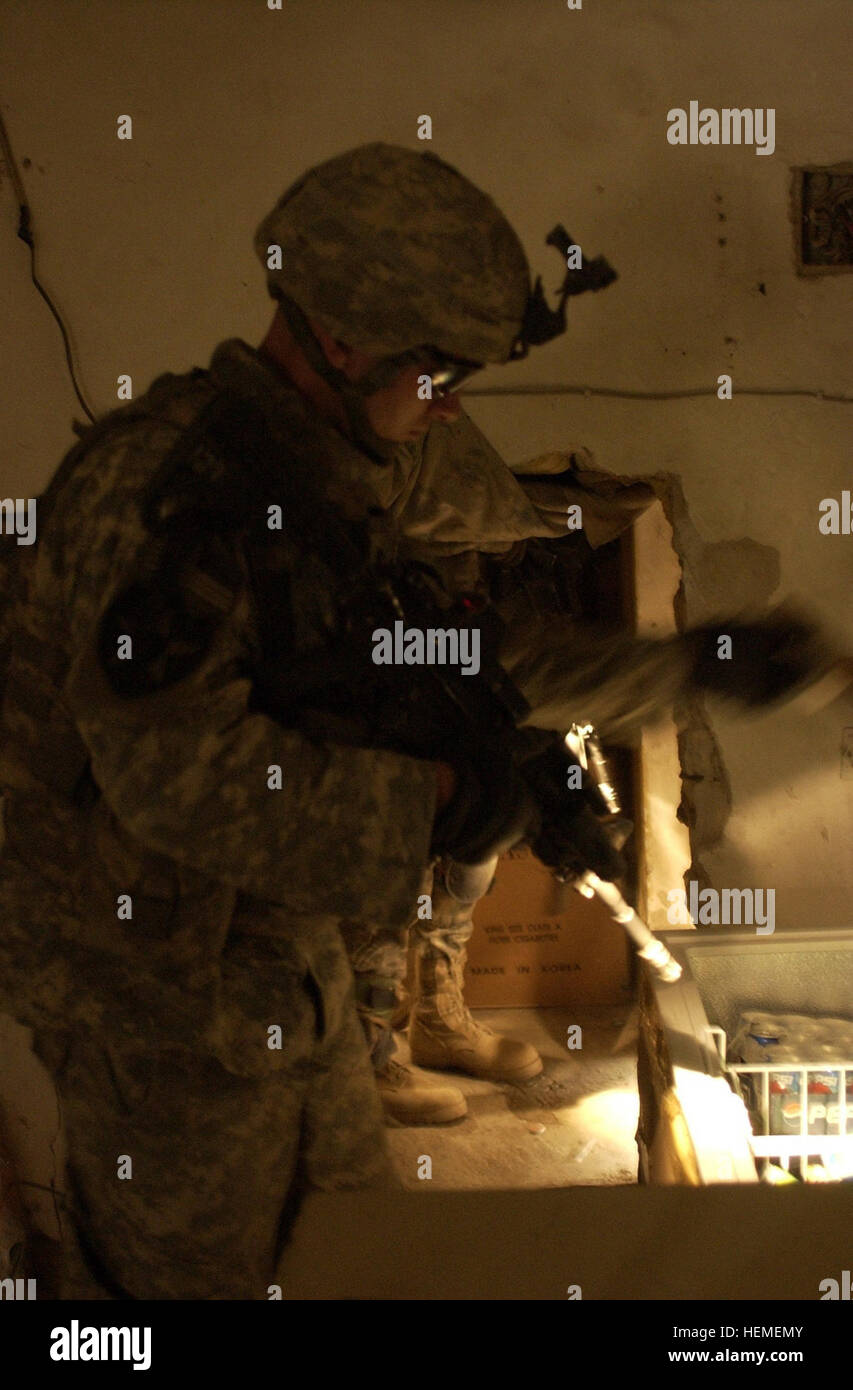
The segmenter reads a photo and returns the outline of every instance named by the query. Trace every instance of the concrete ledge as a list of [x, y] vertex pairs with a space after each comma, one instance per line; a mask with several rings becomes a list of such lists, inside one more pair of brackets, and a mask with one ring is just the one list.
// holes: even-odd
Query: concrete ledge
[[776, 1189], [761, 1187], [568, 1189], [527, 1192], [314, 1194], [305, 1204], [280, 1269], [283, 1299], [456, 1300], [566, 1300], [568, 1285], [581, 1285], [583, 1300], [821, 1300], [820, 1281], [840, 1277], [853, 1261], [853, 1184], [821, 1188]]

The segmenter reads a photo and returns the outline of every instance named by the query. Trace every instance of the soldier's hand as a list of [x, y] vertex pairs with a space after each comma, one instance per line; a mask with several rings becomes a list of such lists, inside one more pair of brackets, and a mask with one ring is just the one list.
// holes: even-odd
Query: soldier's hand
[[573, 756], [560, 741], [548, 747], [544, 753], [526, 762], [525, 774], [534, 789], [542, 812], [540, 828], [531, 839], [531, 848], [542, 863], [568, 877], [578, 877], [590, 869], [603, 880], [612, 881], [623, 877], [627, 870], [626, 862], [619, 852], [633, 828], [630, 821], [606, 814], [607, 805], [589, 772], [583, 772], [580, 788], [569, 781], [567, 774], [579, 771]]
[[590, 869], [603, 880], [614, 881], [623, 878], [627, 871], [626, 861], [619, 851], [624, 840], [624, 827], [631, 824], [623, 820], [600, 819], [587, 804], [568, 820], [546, 821], [531, 842], [532, 851], [546, 866], [570, 877], [580, 877]]
[[695, 629], [689, 635], [695, 644], [694, 683], [703, 689], [752, 707], [768, 705], [825, 674], [835, 659], [819, 627], [785, 604], [772, 612], [765, 618], [750, 622], [724, 620]]
[[431, 852], [436, 855], [449, 855], [460, 864], [479, 864], [511, 848], [539, 829], [539, 813], [522, 779], [508, 760], [490, 771], [476, 769], [461, 759], [449, 769], [455, 782], [452, 797], [437, 814], [434, 824]]

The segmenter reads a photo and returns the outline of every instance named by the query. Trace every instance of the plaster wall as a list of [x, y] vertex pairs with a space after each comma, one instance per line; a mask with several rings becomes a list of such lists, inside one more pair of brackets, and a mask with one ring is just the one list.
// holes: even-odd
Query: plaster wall
[[[802, 396], [747, 396], [744, 388], [801, 388], [848, 394], [852, 277], [801, 278], [795, 272], [789, 202], [791, 166], [849, 159], [849, 5], [840, 0], [586, 0], [579, 11], [553, 0], [435, 0], [428, 6], [389, 0], [270, 8], [261, 0], [68, 0], [47, 7], [7, 0], [0, 5], [0, 101], [32, 206], [40, 272], [70, 327], [83, 387], [98, 414], [116, 404], [116, 376], [130, 372], [138, 395], [157, 373], [205, 363], [222, 337], [261, 339], [271, 312], [251, 246], [254, 227], [286, 186], [308, 165], [357, 143], [378, 139], [434, 150], [492, 193], [516, 227], [549, 291], [560, 279], [559, 259], [543, 238], [561, 220], [590, 256], [604, 252], [621, 273], [616, 286], [570, 305], [570, 332], [521, 363], [483, 375], [482, 387], [591, 386], [653, 392], [702, 388], [703, 399], [631, 400], [569, 394], [470, 396], [471, 414], [511, 462], [584, 443], [614, 473], [673, 473], [682, 500], [670, 521], [683, 568], [683, 617], [694, 623], [745, 604], [797, 593], [853, 647], [849, 606], [853, 537], [819, 535], [818, 502], [850, 487], [849, 406]], [[806, 721], [791, 708], [747, 725], [711, 708], [684, 748], [691, 770], [694, 870], [716, 886], [775, 887], [777, 923], [849, 926], [853, 781], [841, 778], [841, 730], [853, 723], [849, 704]], [[82, 414], [71, 392], [56, 326], [31, 285], [8, 173], [0, 167], [0, 411], [4, 424], [0, 496], [33, 496], [45, 485]], [[673, 147], [666, 140], [667, 111], [694, 100], [711, 107], [775, 108], [777, 145], [768, 157], [744, 147]], [[713, 386], [724, 371], [733, 375], [734, 400], [718, 401]], [[133, 116], [133, 141], [116, 140], [116, 119]], [[418, 144], [420, 115], [432, 116], [433, 142]]]
[[[581, 10], [535, 0], [438, 0], [428, 8], [377, 1], [274, 9], [230, 0], [91, 0], [36, 7], [11, 1], [1, 6], [0, 99], [32, 205], [41, 272], [71, 327], [84, 389], [99, 413], [114, 404], [117, 374], [130, 372], [137, 395], [157, 372], [206, 362], [215, 342], [233, 333], [257, 342], [269, 315], [250, 238], [260, 216], [306, 165], [352, 144], [376, 138], [417, 146], [418, 116], [432, 116], [434, 149], [492, 193], [515, 224], [549, 290], [559, 282], [560, 262], [543, 237], [561, 219], [589, 254], [605, 253], [621, 273], [615, 287], [570, 303], [568, 335], [480, 379], [485, 388], [583, 384], [643, 391], [707, 388], [705, 398], [656, 401], [571, 396], [470, 397], [470, 411], [510, 461], [584, 442], [604, 468], [630, 473], [673, 472], [684, 492], [674, 540], [684, 562], [684, 614], [693, 623], [753, 600], [797, 593], [849, 641], [853, 537], [819, 535], [818, 503], [849, 485], [849, 405], [798, 397], [748, 397], [742, 388], [806, 388], [844, 394], [848, 380], [852, 277], [798, 278], [789, 215], [790, 168], [797, 164], [838, 162], [850, 155], [845, 53], [850, 49], [849, 10], [843, 0], [754, 0], [748, 8], [728, 0], [589, 0]], [[853, 723], [850, 706], [806, 722], [784, 711], [749, 726], [715, 711], [712, 724], [731, 785], [732, 811], [721, 840], [695, 845], [713, 882], [776, 887], [779, 921], [817, 913], [826, 926], [845, 922], [853, 872], [850, 838], [853, 780], [841, 780], [841, 729]], [[4, 495], [28, 495], [43, 486], [69, 440], [69, 418], [82, 415], [69, 386], [55, 325], [29, 282], [9, 180], [1, 179], [7, 251], [3, 259], [0, 406], [7, 428], [0, 483]], [[765, 157], [748, 147], [672, 146], [666, 140], [667, 110], [691, 101], [775, 109], [775, 152]], [[719, 402], [712, 388], [723, 371], [733, 376], [734, 400]], [[116, 117], [127, 112], [134, 120], [133, 141], [116, 140]]]

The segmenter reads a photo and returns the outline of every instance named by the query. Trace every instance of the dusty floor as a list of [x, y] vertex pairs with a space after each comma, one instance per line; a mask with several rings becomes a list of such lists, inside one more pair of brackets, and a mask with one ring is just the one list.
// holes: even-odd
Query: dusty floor
[[[544, 1062], [544, 1073], [532, 1081], [518, 1086], [482, 1082], [457, 1073], [423, 1071], [424, 1076], [459, 1087], [468, 1099], [469, 1116], [448, 1125], [416, 1127], [393, 1126], [387, 1131], [396, 1167], [406, 1187], [423, 1190], [426, 1182], [418, 1177], [418, 1158], [427, 1154], [432, 1160], [431, 1190], [536, 1188], [636, 1183], [637, 1171], [636, 1015], [630, 1006], [613, 1007], [477, 1010], [474, 1018], [495, 1030], [535, 1044]], [[570, 1052], [567, 1047], [567, 1028], [575, 1023], [582, 1026], [582, 1049]], [[404, 1034], [397, 1034], [397, 1060], [405, 1064], [410, 1059]]]

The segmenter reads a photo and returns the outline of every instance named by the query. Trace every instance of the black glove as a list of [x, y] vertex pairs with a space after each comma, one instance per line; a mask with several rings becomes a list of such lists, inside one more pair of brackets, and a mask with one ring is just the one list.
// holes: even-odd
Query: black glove
[[571, 817], [555, 818], [547, 822], [531, 842], [533, 852], [547, 867], [557, 870], [569, 877], [580, 877], [590, 869], [604, 881], [615, 881], [622, 878], [627, 871], [627, 864], [619, 850], [633, 827], [622, 818], [599, 819], [588, 804]]
[[545, 865], [569, 877], [578, 877], [590, 869], [604, 880], [612, 881], [623, 877], [627, 870], [626, 862], [619, 851], [633, 829], [631, 821], [607, 814], [607, 805], [593, 778], [584, 771], [581, 787], [569, 786], [568, 771], [578, 766], [563, 742], [551, 740], [543, 753], [539, 752], [524, 762], [523, 772], [541, 813], [541, 823], [530, 839], [532, 851]]
[[457, 758], [452, 764], [457, 776], [457, 789], [451, 801], [435, 821], [431, 851], [435, 854], [448, 855], [461, 864], [479, 864], [523, 841], [529, 842], [534, 854], [548, 867], [576, 878], [589, 869], [605, 880], [613, 881], [624, 876], [628, 866], [619, 851], [633, 828], [629, 820], [595, 814], [605, 806], [592, 780], [585, 778], [583, 788], [569, 788], [567, 772], [573, 762], [561, 741], [556, 747], [549, 735], [545, 754], [537, 751], [523, 762], [521, 773], [511, 763], [503, 763], [493, 775]]
[[[780, 606], [764, 619], [753, 622], [724, 621], [703, 626], [686, 635], [695, 643], [694, 682], [701, 688], [753, 707], [768, 705], [805, 683], [822, 675], [831, 663], [831, 656], [818, 627], [795, 613], [790, 607]], [[731, 637], [732, 650], [731, 659], [719, 658], [718, 651], [719, 638], [724, 635]]]
[[431, 854], [448, 855], [461, 864], [478, 864], [504, 852], [538, 830], [539, 814], [523, 780], [509, 762], [502, 763], [494, 772], [474, 768], [467, 760], [456, 758], [452, 764], [456, 777], [456, 789], [450, 802], [438, 816], [434, 824]]

